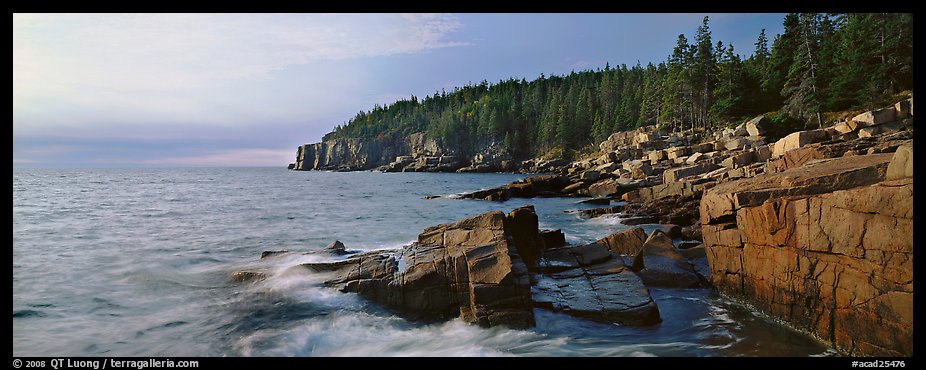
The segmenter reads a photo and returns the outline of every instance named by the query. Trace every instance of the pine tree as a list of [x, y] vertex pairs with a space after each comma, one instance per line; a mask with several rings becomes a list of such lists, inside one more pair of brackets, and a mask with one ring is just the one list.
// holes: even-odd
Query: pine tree
[[784, 27], [784, 32], [776, 37], [773, 43], [769, 61], [768, 78], [762, 81], [762, 88], [772, 93], [765, 96], [766, 107], [780, 107], [783, 101], [782, 97], [780, 93], [787, 80], [791, 68], [794, 61], [794, 57], [800, 42], [800, 36], [798, 26], [798, 16], [794, 13], [790, 13], [785, 16], [783, 23]]
[[673, 53], [669, 56], [667, 64], [667, 74], [665, 78], [666, 83], [663, 98], [663, 106], [667, 108], [663, 113], [663, 119], [670, 121], [673, 131], [677, 131], [682, 125], [685, 119], [687, 109], [690, 101], [689, 70], [688, 66], [689, 62], [690, 48], [687, 39], [683, 34], [679, 34]]
[[698, 28], [695, 39], [696, 43], [695, 66], [692, 78], [696, 91], [696, 99], [693, 101], [697, 110], [697, 120], [701, 125], [705, 126], [709, 125], [708, 110], [712, 102], [712, 92], [715, 81], [715, 56], [712, 50], [711, 34], [709, 28], [709, 20], [706, 15], [703, 20], [702, 25]]
[[742, 100], [742, 91], [743, 87], [742, 78], [742, 62], [739, 56], [734, 53], [734, 49], [731, 42], [723, 53], [718, 64], [718, 80], [713, 93], [716, 98], [715, 102], [711, 108], [711, 112], [716, 118], [729, 120], [741, 114], [740, 104]]
[[325, 135], [324, 140], [347, 137], [366, 138], [406, 135], [423, 131], [460, 150], [477, 150], [490, 143], [502, 143], [514, 156], [534, 156], [557, 146], [567, 150], [602, 141], [613, 132], [656, 123], [668, 124], [674, 130], [778, 110], [820, 124], [820, 112], [882, 103], [885, 95], [913, 88], [912, 14], [789, 14], [783, 20], [784, 32], [774, 38], [770, 51], [765, 31], [759, 31], [753, 55], [743, 61], [728, 44], [711, 44], [707, 17], [698, 28], [691, 44], [683, 33], [665, 62], [656, 64], [611, 67], [608, 63], [603, 70], [573, 72], [565, 76], [542, 74], [533, 81], [509, 79], [490, 84], [485, 80], [446, 91], [442, 89], [422, 99], [415, 96], [360, 112]]
[[817, 55], [819, 40], [818, 31], [820, 16], [812, 13], [802, 13], [799, 17], [799, 27], [800, 43], [794, 55], [794, 62], [789, 70], [788, 81], [782, 91], [782, 95], [786, 97], [785, 103], [782, 109], [788, 114], [802, 119], [807, 127], [808, 115], [815, 117], [820, 128], [823, 127], [819, 88], [817, 78]]

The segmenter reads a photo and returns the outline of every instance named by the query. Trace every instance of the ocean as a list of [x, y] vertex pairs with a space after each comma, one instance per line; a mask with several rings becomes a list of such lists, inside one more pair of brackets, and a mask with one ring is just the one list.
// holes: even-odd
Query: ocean
[[[542, 228], [563, 230], [569, 243], [589, 242], [628, 228], [615, 217], [584, 219], [562, 210], [597, 207], [577, 204], [577, 199], [552, 198], [514, 199], [504, 202], [453, 199], [451, 195], [501, 185], [527, 176], [512, 174], [379, 173], [296, 172], [280, 168], [90, 169], [13, 169], [13, 356], [596, 356], [830, 356], [836, 354], [824, 345], [707, 289], [650, 289], [664, 322], [650, 327], [631, 327], [590, 321], [535, 308], [537, 327], [529, 329], [482, 328], [459, 321], [425, 322], [408, 320], [360, 297], [320, 286], [320, 277], [292, 265], [329, 257], [300, 255], [260, 262], [264, 250], [308, 251], [323, 248], [334, 240], [341, 240], [349, 250], [393, 249], [410, 243], [426, 227], [498, 209], [506, 212], [525, 204], [534, 204]], [[230, 282], [232, 272], [257, 268], [270, 272], [270, 278], [250, 285]], [[425, 201], [427, 195], [442, 196]]]

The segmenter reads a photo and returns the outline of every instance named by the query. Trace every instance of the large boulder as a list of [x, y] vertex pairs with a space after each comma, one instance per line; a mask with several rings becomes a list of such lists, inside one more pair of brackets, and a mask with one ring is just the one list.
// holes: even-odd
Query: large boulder
[[658, 149], [656, 150], [650, 151], [647, 156], [650, 162], [655, 163], [666, 159], [666, 151], [662, 149]]
[[629, 170], [632, 178], [635, 179], [643, 179], [652, 174], [653, 169], [648, 161], [641, 161], [637, 160], [637, 161], [624, 162], [624, 168]]
[[689, 147], [681, 146], [676, 147], [672, 147], [667, 149], [667, 155], [668, 159], [673, 160], [685, 156], [689, 154]]
[[647, 238], [646, 232], [641, 228], [637, 227], [632, 229], [612, 234], [597, 241], [597, 243], [605, 246], [613, 252], [624, 255], [635, 255], [642, 249], [643, 245]]
[[608, 179], [606, 180], [599, 181], [593, 184], [588, 187], [588, 195], [597, 198], [603, 198], [611, 196], [616, 196], [621, 194], [621, 186], [616, 179]]
[[898, 122], [890, 122], [888, 123], [865, 127], [858, 130], [858, 137], [863, 138], [870, 137], [887, 133], [895, 132], [900, 130], [904, 127], [902, 123]]
[[906, 177], [885, 181], [888, 164], [896, 160], [895, 168], [906, 167], [905, 152], [894, 154], [880, 154], [837, 158], [808, 164], [785, 171], [717, 185], [703, 194], [700, 211], [703, 239], [709, 261], [711, 284], [725, 294], [742, 299], [766, 313], [820, 337], [851, 356], [913, 356], [913, 177]]
[[732, 150], [743, 149], [745, 145], [749, 143], [748, 139], [741, 137], [737, 137], [724, 142], [723, 148], [727, 150]]
[[913, 177], [913, 144], [912, 141], [909, 143], [901, 146], [897, 148], [887, 169], [886, 176], [887, 180], [903, 179], [901, 178]]
[[[335, 241], [326, 246], [323, 250], [326, 254], [327, 253], [334, 255], [339, 255], [337, 256], [348, 254], [345, 246], [340, 240], [335, 240]], [[264, 256], [262, 253], [262, 259]]]
[[764, 136], [767, 132], [767, 127], [771, 124], [771, 120], [764, 115], [760, 115], [752, 119], [746, 123], [745, 127], [750, 136]]
[[674, 182], [686, 177], [698, 175], [712, 171], [722, 167], [712, 163], [701, 163], [687, 166], [668, 169], [663, 172], [663, 182], [666, 184]]
[[584, 181], [591, 182], [597, 181], [599, 178], [601, 174], [598, 170], [586, 170], [581, 174], [580, 179]]
[[465, 321], [485, 326], [503, 325], [522, 328], [532, 326], [534, 321], [531, 303], [528, 269], [522, 260], [514, 243], [526, 241], [523, 235], [515, 236], [525, 218], [522, 214], [514, 212], [514, 222], [498, 211], [493, 211], [452, 223], [427, 228], [419, 236], [417, 242], [396, 253], [376, 251], [361, 254], [346, 260], [328, 263], [306, 263], [303, 267], [316, 272], [334, 272], [336, 276], [326, 281], [326, 285], [336, 287], [345, 292], [354, 292], [399, 311], [419, 316], [438, 317], [458, 316]]
[[814, 130], [810, 130], [794, 132], [788, 135], [776, 142], [773, 149], [772, 156], [776, 158], [781, 156], [786, 152], [791, 150], [800, 148], [806, 145], [826, 140], [828, 137], [826, 134], [825, 130], [819, 129]]
[[841, 134], [847, 134], [855, 131], [857, 127], [855, 121], [848, 121], [844, 122], [840, 122], [833, 126], [833, 129], [837, 132]]
[[897, 119], [905, 119], [912, 116], [912, 98], [908, 99], [902, 100], [894, 105], [894, 109], [896, 112]]
[[893, 106], [872, 111], [862, 113], [852, 118], [852, 120], [860, 127], [865, 127], [882, 124], [894, 121], [897, 119], [897, 112]]
[[646, 286], [651, 287], [694, 288], [701, 286], [701, 280], [687, 259], [675, 249], [672, 239], [661, 230], [654, 230], [634, 258], [632, 269], [638, 273]]
[[686, 158], [685, 163], [690, 165], [696, 163], [700, 160], [705, 159], [706, 157], [703, 153], [699, 152], [695, 152], [695, 153]]
[[541, 236], [538, 231], [538, 218], [535, 212], [533, 205], [526, 205], [513, 210], [506, 215], [504, 222], [505, 233], [510, 236], [521, 258], [529, 268], [535, 266], [542, 250], [544, 249], [544, 243]]
[[733, 154], [721, 162], [721, 166], [732, 169], [739, 168], [751, 164], [753, 160], [753, 156], [752, 152], [741, 151]]

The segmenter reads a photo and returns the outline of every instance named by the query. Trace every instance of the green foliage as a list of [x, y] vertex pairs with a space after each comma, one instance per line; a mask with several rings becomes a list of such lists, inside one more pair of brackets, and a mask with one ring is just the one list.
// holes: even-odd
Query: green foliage
[[490, 84], [486, 81], [435, 93], [422, 99], [414, 96], [358, 114], [325, 136], [325, 140], [344, 137], [374, 138], [403, 136], [416, 132], [424, 132], [462, 150], [477, 150], [491, 144], [501, 145], [519, 158], [548, 154], [567, 156], [584, 147], [594, 147], [612, 133], [658, 123], [671, 130], [715, 126], [719, 123], [734, 122], [769, 111], [782, 111], [772, 117], [774, 130], [794, 130], [809, 121], [816, 124], [816, 113], [858, 106], [874, 107], [891, 94], [912, 88], [913, 14], [852, 14], [788, 14], [783, 21], [785, 31], [770, 43], [763, 29], [759, 32], [752, 55], [744, 59], [721, 41], [712, 41], [708, 18], [697, 28], [692, 42], [682, 33], [665, 62], [643, 66], [605, 65], [603, 69], [574, 72], [564, 76], [541, 76], [533, 81], [509, 79]]

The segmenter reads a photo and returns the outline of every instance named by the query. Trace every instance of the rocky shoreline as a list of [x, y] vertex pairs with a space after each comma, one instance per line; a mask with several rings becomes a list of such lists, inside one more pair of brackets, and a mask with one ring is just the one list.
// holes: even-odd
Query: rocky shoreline
[[[339, 262], [305, 264], [303, 268], [332, 274], [325, 284], [345, 292], [354, 292], [401, 312], [440, 318], [458, 317], [483, 326], [504, 325], [521, 328], [533, 326], [533, 306], [600, 321], [647, 326], [661, 320], [647, 287], [709, 288], [750, 305], [830, 344], [842, 353], [855, 356], [912, 356], [913, 268], [912, 216], [913, 98], [885, 108], [866, 112], [823, 129], [798, 131], [772, 141], [769, 119], [761, 115], [734, 128], [716, 132], [690, 131], [674, 134], [660, 132], [653, 126], [613, 134], [599, 145], [601, 156], [573, 162], [530, 160], [516, 164], [495, 148], [466, 159], [421, 136], [390, 144], [341, 141], [300, 146], [293, 169], [412, 171], [503, 171], [546, 172], [550, 175], [534, 176], [499, 187], [463, 194], [461, 198], [503, 201], [513, 198], [580, 197], [603, 207], [577, 211], [584, 218], [616, 213], [626, 225], [659, 224], [664, 226], [648, 235], [639, 227], [584, 245], [566, 245], [560, 231], [537, 230], [537, 217], [532, 207], [521, 207], [506, 214], [496, 211], [425, 229], [414, 243], [398, 251], [381, 251], [352, 255]], [[242, 271], [239, 280], [261, 278]], [[690, 241], [675, 245], [673, 237]]]

